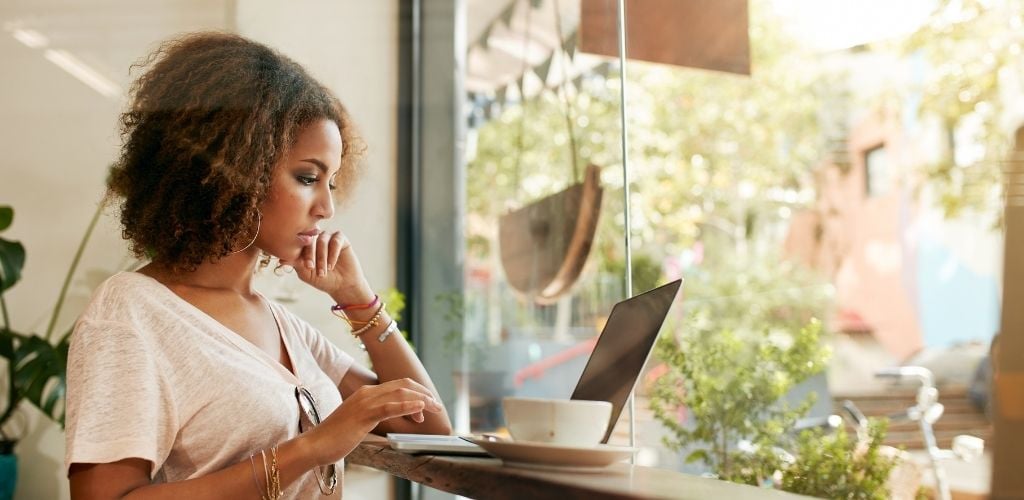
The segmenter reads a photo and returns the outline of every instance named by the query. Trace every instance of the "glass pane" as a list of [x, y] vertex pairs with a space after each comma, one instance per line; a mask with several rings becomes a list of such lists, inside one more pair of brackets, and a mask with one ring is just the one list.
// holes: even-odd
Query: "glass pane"
[[[469, 117], [466, 159], [466, 238], [467, 250], [464, 306], [466, 330], [452, 334], [449, 340], [464, 355], [455, 375], [472, 432], [492, 431], [503, 427], [501, 398], [510, 395], [569, 398], [612, 304], [623, 298], [623, 258], [621, 141], [617, 58], [581, 52], [581, 3], [569, 0], [540, 2], [523, 0], [497, 5], [491, 2], [470, 2], [467, 22], [469, 44], [466, 82]], [[604, 13], [598, 25], [606, 34], [616, 35], [616, 1], [585, 2]]]
[[[644, 463], [741, 479], [746, 472], [728, 468], [748, 458], [770, 475], [770, 462], [751, 451], [769, 441], [793, 450], [794, 418], [774, 418], [766, 412], [781, 398], [796, 408], [802, 400], [810, 406], [788, 417], [839, 414], [839, 402], [850, 397], [872, 417], [902, 410], [915, 404], [917, 383], [896, 384], [873, 376], [879, 368], [908, 364], [932, 369], [948, 414], [938, 422], [951, 428], [936, 434], [941, 447], [950, 447], [954, 434], [992, 435], [981, 404], [965, 388], [976, 384], [980, 402], [987, 397], [986, 356], [998, 326], [1002, 252], [1000, 165], [1011, 157], [1008, 134], [1021, 120], [1004, 111], [1022, 98], [995, 75], [1019, 67], [1015, 31], [1022, 14], [1020, 2], [903, 2], [899, 7], [865, 2], [749, 1], [750, 76], [721, 67], [711, 71], [692, 64], [659, 64], [629, 58], [629, 133], [633, 223], [633, 275], [637, 290], [678, 277], [684, 278], [685, 298], [662, 334], [666, 339], [638, 393], [641, 409], [638, 425]], [[920, 429], [893, 421], [885, 442], [925, 457]], [[969, 482], [988, 477], [987, 466], [965, 469]], [[658, 32], [658, 19], [649, 19], [646, 30], [631, 30], [631, 37]], [[724, 439], [732, 448], [714, 447]]]
[[[633, 293], [682, 277], [685, 296], [666, 323], [662, 343], [637, 388], [639, 462], [693, 472], [720, 471], [721, 457], [689, 454], [710, 444], [690, 437], [702, 425], [737, 417], [729, 442], [736, 446], [767, 428], [777, 438], [790, 431], [796, 417], [829, 415], [844, 396], [872, 397], [894, 392], [913, 405], [914, 384], [892, 387], [872, 374], [881, 367], [915, 363], [934, 370], [944, 399], [974, 412], [954, 417], [963, 431], [985, 436], [991, 431], [979, 410], [970, 410], [966, 392], [998, 326], [1002, 238], [1000, 164], [1011, 155], [1006, 129], [993, 124], [1020, 122], [1007, 110], [1021, 99], [996, 73], [1018, 67], [1020, 46], [1011, 34], [1022, 18], [1019, 2], [906, 2], [898, 6], [793, 0], [718, 2], [710, 10], [705, 2], [628, 2], [627, 134], [615, 123], [621, 114], [618, 53], [587, 54], [585, 9], [597, 5], [609, 30], [615, 32], [617, 1], [469, 3], [467, 184], [465, 330], [458, 333], [468, 429], [486, 431], [501, 428], [500, 398], [509, 394], [567, 398], [612, 305], [627, 295], [621, 140], [628, 137]], [[551, 251], [535, 238], [557, 232], [559, 218], [541, 210], [523, 220], [514, 246], [501, 238], [509, 215], [571, 186], [590, 162], [602, 168], [602, 202], [592, 247], [570, 292], [545, 299], [548, 267], [537, 257]], [[561, 87], [558, 46], [575, 27], [582, 34], [571, 62], [570, 85]], [[781, 400], [803, 408], [774, 421], [749, 417]], [[886, 442], [921, 447], [921, 434], [914, 429], [896, 425]], [[557, 32], [553, 5], [560, 6], [561, 35]], [[526, 264], [510, 265], [513, 247]], [[681, 32], [690, 40], [666, 41]], [[622, 424], [613, 439], [625, 440]]]

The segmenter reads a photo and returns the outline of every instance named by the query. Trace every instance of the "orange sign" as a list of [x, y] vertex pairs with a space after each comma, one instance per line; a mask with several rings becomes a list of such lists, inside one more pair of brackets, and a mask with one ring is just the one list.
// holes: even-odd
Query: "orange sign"
[[[750, 57], [747, 0], [626, 0], [626, 54], [629, 59], [750, 75]], [[619, 57], [617, 0], [581, 0], [581, 18], [579, 32], [579, 51], [614, 57]]]

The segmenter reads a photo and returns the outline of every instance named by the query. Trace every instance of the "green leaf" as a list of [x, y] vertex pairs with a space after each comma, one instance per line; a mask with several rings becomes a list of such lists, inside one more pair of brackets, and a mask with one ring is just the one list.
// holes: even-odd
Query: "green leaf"
[[15, 366], [15, 388], [19, 392], [48, 416], [59, 423], [63, 423], [64, 409], [61, 403], [66, 392], [66, 365], [69, 344], [66, 340], [55, 346], [38, 336], [33, 335], [25, 338], [16, 349], [14, 360]]
[[12, 224], [14, 212], [11, 206], [4, 205], [0, 207], [0, 232], [6, 229]]
[[685, 459], [686, 463], [692, 463], [698, 461], [702, 461], [706, 463], [710, 463], [710, 459], [709, 455], [707, 451], [702, 449], [691, 452]]
[[11, 241], [0, 238], [0, 294], [13, 286], [20, 280], [21, 272], [25, 262], [25, 250], [20, 242]]
[[0, 328], [0, 355], [5, 359], [10, 360], [14, 358], [15, 348], [15, 341], [18, 337], [18, 334], [8, 329]]

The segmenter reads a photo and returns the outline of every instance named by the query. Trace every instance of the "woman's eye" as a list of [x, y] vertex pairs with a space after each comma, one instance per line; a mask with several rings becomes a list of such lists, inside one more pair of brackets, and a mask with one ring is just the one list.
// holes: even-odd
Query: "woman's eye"
[[308, 186], [313, 184], [317, 181], [317, 177], [305, 176], [297, 176], [297, 180], [304, 185]]
[[337, 189], [337, 185], [332, 183], [333, 184], [329, 184], [329, 188], [332, 192], [333, 191]]

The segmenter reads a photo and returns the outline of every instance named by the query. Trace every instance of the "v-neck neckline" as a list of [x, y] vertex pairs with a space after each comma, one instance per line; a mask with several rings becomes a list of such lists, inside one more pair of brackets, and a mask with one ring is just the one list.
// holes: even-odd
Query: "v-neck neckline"
[[258, 291], [254, 291], [274, 319], [278, 336], [284, 347], [285, 353], [292, 368], [291, 370], [278, 360], [274, 360], [271, 356], [241, 335], [198, 307], [176, 293], [167, 285], [152, 277], [135, 271], [128, 272], [137, 275], [151, 281], [192, 310], [195, 315], [213, 325], [220, 335], [240, 350], [256, 358], [274, 370], [288, 382], [295, 385], [301, 385], [301, 380], [297, 373], [297, 367], [289, 339], [285, 332], [278, 314], [271, 303]]

